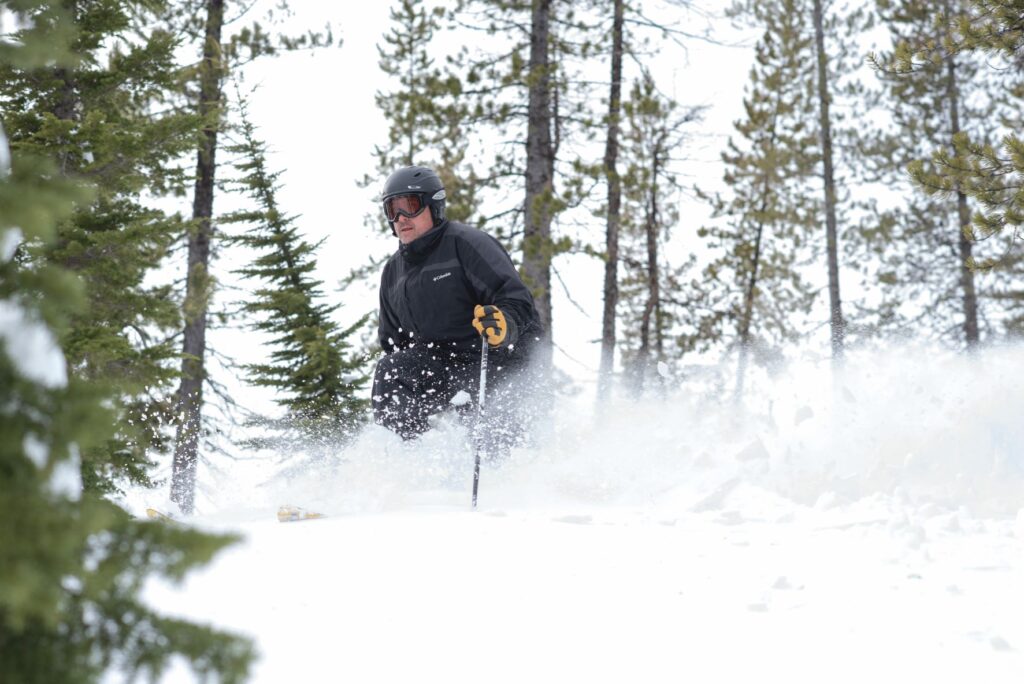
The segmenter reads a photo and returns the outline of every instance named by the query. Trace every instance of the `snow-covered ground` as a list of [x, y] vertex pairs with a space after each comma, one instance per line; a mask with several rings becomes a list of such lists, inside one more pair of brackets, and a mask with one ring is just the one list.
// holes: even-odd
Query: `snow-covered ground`
[[[246, 539], [179, 587], [153, 581], [146, 597], [164, 611], [207, 621], [254, 636], [261, 654], [253, 679], [259, 683], [312, 682], [1024, 682], [1024, 352], [1019, 349], [990, 350], [976, 360], [918, 349], [855, 357], [841, 379], [833, 383], [827, 362], [807, 360], [775, 376], [761, 404], [747, 411], [681, 389], [655, 402], [620, 401], [596, 420], [589, 404], [564, 400], [554, 410], [556, 430], [497, 470], [483, 470], [479, 511], [470, 512], [471, 455], [460, 429], [446, 422], [416, 445], [405, 445], [376, 427], [367, 430], [339, 463], [267, 480], [267, 462], [243, 462], [219, 481], [194, 525], [243, 533]], [[326, 519], [280, 524], [274, 514], [282, 502], [326, 512]], [[131, 492], [130, 506], [161, 505], [153, 493]], [[193, 681], [181, 666], [164, 678], [167, 683]]]

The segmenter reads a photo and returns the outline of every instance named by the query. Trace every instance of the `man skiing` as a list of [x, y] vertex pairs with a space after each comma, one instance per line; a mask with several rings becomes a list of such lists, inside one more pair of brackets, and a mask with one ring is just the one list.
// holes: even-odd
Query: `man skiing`
[[491, 353], [488, 365], [486, 439], [490, 446], [506, 451], [517, 436], [521, 405], [530, 350], [542, 331], [532, 295], [519, 276], [507, 252], [494, 237], [445, 217], [445, 190], [439, 177], [428, 167], [412, 166], [399, 169], [386, 179], [381, 199], [385, 216], [400, 244], [384, 267], [380, 286], [379, 341], [384, 353], [375, 370], [372, 397], [375, 421], [410, 440], [429, 429], [427, 418], [455, 403], [467, 407], [480, 382], [480, 336], [485, 335]]

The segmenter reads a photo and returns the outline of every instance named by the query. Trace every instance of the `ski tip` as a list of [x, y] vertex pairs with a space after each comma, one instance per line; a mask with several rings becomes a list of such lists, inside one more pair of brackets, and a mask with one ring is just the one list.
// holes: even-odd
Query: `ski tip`
[[146, 514], [148, 518], [155, 520], [161, 520], [167, 522], [177, 522], [173, 517], [158, 510], [153, 508], [146, 508]]
[[277, 515], [279, 522], [288, 522], [326, 518], [324, 514], [316, 512], [308, 511], [298, 507], [290, 505], [284, 505], [279, 508]]

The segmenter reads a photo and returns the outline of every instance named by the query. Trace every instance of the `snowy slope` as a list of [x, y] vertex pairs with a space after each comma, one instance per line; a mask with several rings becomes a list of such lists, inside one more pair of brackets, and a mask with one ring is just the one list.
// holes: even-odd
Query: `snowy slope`
[[[1024, 367], [1020, 350], [1007, 349], [975, 361], [909, 352], [856, 360], [834, 387], [824, 365], [808, 362], [777, 377], [756, 414], [681, 392], [647, 405], [622, 401], [596, 421], [588, 405], [559, 405], [555, 429], [537, 448], [521, 450], [499, 470], [484, 470], [479, 512], [468, 511], [471, 460], [461, 430], [444, 423], [418, 445], [404, 445], [378, 429], [369, 429], [339, 464], [261, 483], [265, 473], [237, 473], [193, 523], [213, 529], [239, 530], [248, 539], [178, 588], [154, 582], [147, 597], [167, 612], [200, 618], [255, 636], [262, 654], [255, 682], [677, 682], [776, 681], [799, 682], [1024, 682], [1024, 513]], [[325, 511], [330, 518], [282, 525], [274, 517], [277, 504], [289, 502]], [[186, 668], [177, 668], [164, 682], [192, 682]]]

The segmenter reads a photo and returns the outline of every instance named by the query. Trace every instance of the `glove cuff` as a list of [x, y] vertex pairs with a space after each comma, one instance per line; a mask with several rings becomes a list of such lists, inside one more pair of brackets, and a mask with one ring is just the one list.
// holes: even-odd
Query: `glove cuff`
[[500, 346], [502, 348], [507, 348], [514, 345], [517, 341], [519, 336], [518, 326], [514, 318], [508, 314], [504, 314], [507, 327], [505, 339]]

